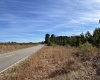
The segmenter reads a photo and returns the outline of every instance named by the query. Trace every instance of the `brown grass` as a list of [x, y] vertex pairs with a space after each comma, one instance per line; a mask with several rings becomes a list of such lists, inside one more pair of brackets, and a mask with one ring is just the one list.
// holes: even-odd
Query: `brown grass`
[[3, 44], [1, 45], [0, 46], [0, 54], [12, 51], [20, 49], [30, 47], [34, 45], [26, 45], [22, 44], [24, 45], [16, 44], [11, 44], [13, 45], [9, 44]]
[[92, 66], [93, 60], [92, 62], [93, 58], [92, 60], [88, 60], [82, 61], [80, 56], [77, 56], [77, 50], [76, 48], [72, 48], [60, 47], [58, 46], [54, 47], [50, 46], [52, 47], [45, 47], [39, 51], [38, 50], [37, 54], [30, 56], [27, 60], [23, 61], [17, 65], [1, 74], [0, 76], [0, 80], [100, 80], [100, 76], [97, 75], [96, 72], [97, 69], [93, 69], [93, 64]]

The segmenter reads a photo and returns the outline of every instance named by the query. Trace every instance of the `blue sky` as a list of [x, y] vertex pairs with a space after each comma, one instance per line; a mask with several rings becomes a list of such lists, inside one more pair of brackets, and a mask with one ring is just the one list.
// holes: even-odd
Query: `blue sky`
[[69, 36], [72, 35], [78, 35], [83, 32], [84, 34], [86, 31], [90, 31], [92, 33], [95, 28], [100, 26], [98, 22], [100, 18], [100, 0], [0, 0], [0, 42], [6, 42], [10, 41], [21, 42], [33, 42], [44, 41], [44, 38], [46, 33], [58, 35], [65, 35]]

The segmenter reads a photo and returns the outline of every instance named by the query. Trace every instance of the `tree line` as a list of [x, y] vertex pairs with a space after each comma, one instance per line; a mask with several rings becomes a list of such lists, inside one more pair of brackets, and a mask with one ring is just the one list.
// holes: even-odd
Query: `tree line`
[[93, 34], [91, 34], [88, 30], [85, 34], [83, 33], [79, 34], [81, 35], [71, 36], [56, 36], [55, 34], [51, 34], [50, 36], [50, 34], [46, 34], [45, 37], [45, 43], [50, 44], [54, 44], [66, 46], [64, 45], [76, 46], [80, 46], [78, 45], [83, 44], [87, 42], [88, 42], [94, 46], [99, 47], [100, 45], [100, 28], [96, 28], [93, 32]]

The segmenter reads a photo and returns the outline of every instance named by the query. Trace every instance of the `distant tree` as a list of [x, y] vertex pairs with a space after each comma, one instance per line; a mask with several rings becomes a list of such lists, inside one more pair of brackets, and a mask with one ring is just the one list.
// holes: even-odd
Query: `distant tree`
[[87, 42], [92, 43], [93, 41], [92, 40], [92, 36], [90, 32], [88, 30], [85, 35], [86, 42], [89, 41]]
[[71, 36], [70, 39], [70, 45], [72, 46], [76, 46], [76, 37], [75, 36]]
[[46, 34], [45, 37], [45, 43], [49, 43], [51, 46], [52, 42], [54, 44], [61, 45], [65, 46], [64, 45], [79, 46], [81, 44], [83, 44], [87, 42], [88, 42], [94, 45], [95, 46], [99, 47], [100, 45], [100, 28], [96, 28], [93, 33], [93, 36], [88, 30], [84, 36], [83, 31], [80, 35], [74, 36], [55, 36], [53, 33], [50, 37], [50, 34]]
[[85, 39], [83, 31], [80, 35], [80, 44], [84, 44], [85, 43]]
[[63, 46], [67, 45], [66, 44], [66, 39], [64, 37], [63, 42]]
[[62, 45], [63, 45], [63, 36], [59, 36], [59, 44]]
[[95, 44], [98, 48], [100, 45], [100, 28], [96, 28], [93, 33], [93, 36], [94, 46]]
[[55, 35], [53, 33], [50, 38], [50, 40], [53, 44], [55, 41]]
[[79, 46], [80, 44], [80, 36], [75, 36], [76, 38], [76, 46]]
[[49, 43], [50, 39], [50, 34], [46, 34], [45, 37], [45, 43]]

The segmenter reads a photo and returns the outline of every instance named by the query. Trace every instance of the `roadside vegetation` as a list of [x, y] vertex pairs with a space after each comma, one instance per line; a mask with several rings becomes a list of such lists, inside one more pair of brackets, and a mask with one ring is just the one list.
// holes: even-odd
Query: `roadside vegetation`
[[88, 42], [92, 45], [98, 48], [100, 48], [100, 28], [96, 28], [93, 32], [93, 34], [91, 34], [88, 30], [84, 35], [83, 31], [80, 35], [72, 36], [57, 36], [53, 34], [49, 35], [51, 34], [46, 34], [45, 37], [45, 43], [47, 43], [49, 45], [53, 45], [53, 44], [65, 46], [68, 45], [76, 47], [80, 47], [78, 46], [86, 43], [87, 42]]
[[37, 45], [33, 43], [20, 43], [10, 42], [8, 43], [0, 43], [0, 54], [12, 51], [25, 48]]
[[[23, 61], [16, 65], [12, 68], [0, 74], [0, 80], [100, 80], [100, 56], [96, 50], [93, 52], [88, 51], [84, 52], [85, 51], [78, 49], [80, 48], [71, 47], [55, 46], [47, 46], [43, 48], [40, 51], [36, 52], [36, 54], [31, 55], [29, 58], [24, 61]], [[81, 47], [84, 48], [86, 47]]]

